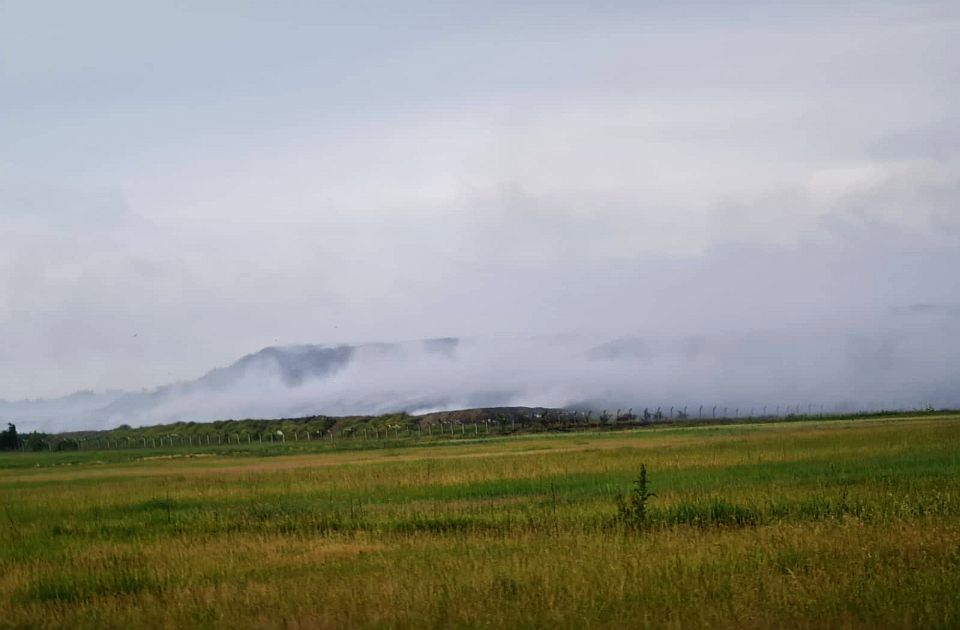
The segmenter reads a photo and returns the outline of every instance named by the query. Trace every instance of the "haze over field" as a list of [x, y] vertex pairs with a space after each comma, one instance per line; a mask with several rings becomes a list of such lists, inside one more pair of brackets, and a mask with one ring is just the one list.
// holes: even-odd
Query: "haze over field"
[[[627, 406], [724, 405], [960, 406], [960, 74], [960, 9], [955, 2], [838, 2], [823, 6], [624, 2], [430, 3], [325, 5], [308, 3], [135, 4], [97, 1], [78, 4], [0, 2], [0, 400], [0, 420], [47, 430], [186, 419], [430, 409], [494, 404]], [[308, 366], [291, 380], [289, 366]]]
[[344, 415], [507, 406], [571, 407], [585, 409], [657, 409], [735, 416], [907, 408], [960, 406], [960, 369], [956, 365], [960, 324], [956, 315], [919, 308], [855, 330], [825, 327], [790, 332], [769, 330], [740, 334], [679, 338], [627, 337], [604, 342], [582, 335], [524, 338], [438, 339], [390, 344], [270, 347], [246, 356], [231, 365], [210, 371], [198, 379], [141, 391], [86, 392], [58, 399], [0, 402], [0, 418], [18, 419], [24, 426], [55, 430], [242, 418], [298, 417], [317, 414]]

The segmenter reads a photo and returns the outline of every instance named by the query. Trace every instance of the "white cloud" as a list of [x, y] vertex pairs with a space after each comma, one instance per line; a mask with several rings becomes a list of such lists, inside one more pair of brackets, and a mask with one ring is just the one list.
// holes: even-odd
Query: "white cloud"
[[414, 6], [394, 21], [363, 10], [337, 14], [310, 8], [232, 11], [228, 22], [213, 8], [184, 19], [180, 9], [87, 9], [70, 19], [87, 26], [70, 30], [30, 9], [4, 9], [27, 36], [0, 39], [0, 194], [0, 398], [63, 393], [74, 389], [147, 386], [191, 376], [267, 344], [574, 331], [619, 335], [648, 329], [678, 334], [855, 319], [862, 313], [915, 303], [957, 300], [951, 269], [960, 233], [956, 60], [953, 51], [960, 24], [952, 5], [853, 4], [824, 7], [697, 7], [692, 16], [632, 3], [612, 3], [601, 12], [547, 5], [438, 11]]

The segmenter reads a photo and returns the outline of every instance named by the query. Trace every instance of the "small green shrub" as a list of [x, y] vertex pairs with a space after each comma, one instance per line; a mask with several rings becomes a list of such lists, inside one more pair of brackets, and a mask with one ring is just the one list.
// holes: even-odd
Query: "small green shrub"
[[639, 476], [635, 479], [633, 487], [628, 495], [618, 494], [616, 498], [617, 506], [617, 517], [620, 522], [631, 528], [642, 528], [646, 522], [647, 512], [647, 500], [657, 495], [649, 491], [649, 482], [645, 465], [641, 464]]

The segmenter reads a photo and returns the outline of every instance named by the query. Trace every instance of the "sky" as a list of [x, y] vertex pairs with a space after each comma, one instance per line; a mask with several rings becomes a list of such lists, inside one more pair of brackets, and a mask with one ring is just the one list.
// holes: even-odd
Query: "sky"
[[650, 339], [808, 333], [826, 328], [895, 332], [921, 349], [955, 347], [938, 321], [960, 322], [960, 6], [955, 2], [297, 2], [60, 2], [0, 0], [0, 399], [60, 396], [79, 390], [140, 389], [191, 378], [266, 346], [404, 340], [432, 337], [521, 338], [569, 333]]

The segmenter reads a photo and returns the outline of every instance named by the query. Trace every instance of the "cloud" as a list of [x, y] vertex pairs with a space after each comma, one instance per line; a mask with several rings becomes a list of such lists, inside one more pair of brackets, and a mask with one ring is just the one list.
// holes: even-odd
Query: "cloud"
[[[836, 326], [852, 332], [896, 308], [960, 301], [952, 270], [958, 267], [960, 164], [957, 157], [956, 9], [943, 5], [724, 6], [686, 5], [679, 8], [614, 2], [588, 10], [551, 4], [342, 9], [301, 6], [147, 10], [99, 4], [53, 18], [27, 5], [3, 8], [0, 44], [0, 254], [0, 398], [54, 396], [75, 391], [149, 388], [195, 377], [254, 348], [277, 345], [443, 337], [526, 338], [573, 332], [602, 343], [621, 338], [680, 340], [729, 336], [769, 347], [764, 356], [793, 352], [790, 330]], [[664, 360], [647, 381], [675, 399], [686, 374], [697, 374], [704, 395], [719, 399], [723, 387], [758, 398], [775, 370], [729, 348], [720, 360]], [[895, 347], [918, 353], [947, 329], [919, 320], [888, 345], [851, 346], [850, 356], [895, 357]], [[576, 373], [542, 383], [544, 401], [602, 395], [601, 375], [616, 383], [619, 376], [599, 371], [593, 390], [578, 393]], [[825, 350], [823, 362], [803, 359], [781, 381], [833, 387], [814, 377], [848, 361]], [[477, 355], [458, 377], [504, 391]], [[372, 358], [358, 380], [394, 381]], [[270, 390], [241, 398], [253, 409], [288, 392]], [[406, 360], [404, 369], [431, 382], [441, 370], [430, 361], [421, 373]], [[935, 380], [918, 359], [913, 366], [924, 384]], [[678, 358], [699, 345], [676, 341]], [[533, 392], [537, 365], [523, 364]], [[198, 411], [221, 407], [191, 398]], [[403, 401], [416, 394], [397, 383]]]
[[[588, 197], [537, 196], [512, 186], [462, 199], [425, 223], [410, 227], [405, 212], [373, 223], [350, 215], [322, 217], [323, 228], [307, 220], [293, 233], [271, 224], [250, 240], [197, 238], [149, 223], [119, 203], [95, 221], [82, 221], [63, 231], [49, 228], [66, 224], [64, 198], [87, 204], [79, 191], [35, 198], [34, 207], [49, 211], [19, 213], [8, 231], [4, 331], [10, 351], [2, 365], [7, 398], [84, 389], [137, 388], [198, 374], [253, 347], [289, 342], [386, 340], [446, 335], [531, 335], [577, 331], [614, 337], [649, 333], [671, 336], [743, 332], [776, 324], [789, 326], [836, 322], [852, 325], [879, 312], [909, 304], [960, 300], [951, 270], [959, 266], [952, 199], [960, 174], [954, 162], [878, 164], [865, 175], [818, 175], [796, 186], [722, 204], [710, 244], [672, 249], [670, 233], [683, 231], [686, 217], [660, 217], [670, 225], [664, 232], [633, 215], [629, 196], [593, 194], [591, 211], [584, 210]], [[30, 390], [41, 372], [54, 387]], [[340, 235], [363, 235], [363, 239], [339, 242]], [[92, 192], [88, 199], [119, 198]]]
[[941, 161], [953, 160], [960, 157], [960, 121], [956, 118], [945, 118], [907, 130], [885, 134], [874, 144], [873, 155], [882, 160], [926, 159]]

